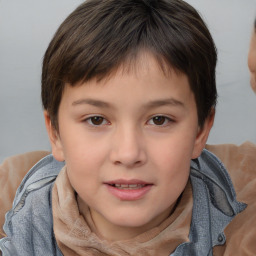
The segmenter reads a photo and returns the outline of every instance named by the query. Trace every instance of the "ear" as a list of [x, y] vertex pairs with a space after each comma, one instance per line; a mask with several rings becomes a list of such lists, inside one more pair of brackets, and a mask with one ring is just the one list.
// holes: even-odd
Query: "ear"
[[51, 144], [52, 152], [52, 153], [54, 157], [57, 161], [63, 161], [65, 160], [64, 155], [62, 143], [58, 132], [54, 127], [51, 122], [50, 116], [49, 115], [47, 111], [44, 111], [44, 115], [45, 123], [48, 134], [49, 139]]
[[209, 115], [205, 121], [203, 127], [199, 127], [198, 130], [198, 132], [195, 143], [192, 156], [192, 159], [198, 158], [200, 155], [206, 144], [209, 134], [214, 122], [215, 113], [215, 109], [212, 109]]

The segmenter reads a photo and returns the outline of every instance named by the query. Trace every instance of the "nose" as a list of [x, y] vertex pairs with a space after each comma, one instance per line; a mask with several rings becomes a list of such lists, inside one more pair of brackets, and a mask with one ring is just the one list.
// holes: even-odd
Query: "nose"
[[147, 159], [147, 155], [144, 141], [142, 133], [135, 128], [130, 127], [121, 128], [116, 130], [112, 138], [110, 158], [112, 162], [116, 165], [121, 165], [127, 168], [131, 168], [138, 167], [144, 164]]

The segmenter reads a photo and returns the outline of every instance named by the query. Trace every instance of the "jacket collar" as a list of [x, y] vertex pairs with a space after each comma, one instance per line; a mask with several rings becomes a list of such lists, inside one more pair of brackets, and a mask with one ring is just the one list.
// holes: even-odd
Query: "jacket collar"
[[231, 180], [225, 168], [219, 159], [214, 155], [205, 149], [199, 158], [191, 161], [191, 169], [190, 176], [192, 187], [194, 204], [193, 205], [192, 219], [189, 236], [190, 242], [181, 244], [172, 255], [178, 256], [183, 255], [199, 256], [200, 255], [212, 255], [212, 248], [215, 246], [224, 244], [226, 239], [224, 233], [225, 228], [235, 216], [246, 208], [246, 205], [237, 201], [235, 191]]

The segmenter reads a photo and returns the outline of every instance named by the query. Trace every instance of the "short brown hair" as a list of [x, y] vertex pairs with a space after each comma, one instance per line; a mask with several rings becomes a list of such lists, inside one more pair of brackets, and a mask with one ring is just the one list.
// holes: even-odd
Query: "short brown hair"
[[197, 11], [193, 7], [181, 0], [87, 0], [69, 15], [59, 28], [49, 45], [44, 57], [42, 75], [42, 101], [44, 109], [48, 111], [52, 122], [56, 129], [58, 128], [58, 110], [65, 84], [69, 82], [72, 86], [81, 81], [86, 82], [93, 78], [100, 79], [108, 75], [122, 64], [129, 58], [135, 58], [142, 48], [152, 53], [160, 63], [164, 61], [169, 67], [187, 75], [196, 101], [199, 124], [203, 125], [206, 118], [215, 106], [217, 96], [215, 76], [215, 72], [217, 57], [216, 48], [210, 33]]

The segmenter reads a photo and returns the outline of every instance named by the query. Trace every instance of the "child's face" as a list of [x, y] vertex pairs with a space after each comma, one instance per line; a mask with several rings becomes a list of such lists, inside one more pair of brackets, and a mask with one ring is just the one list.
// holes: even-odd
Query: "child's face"
[[253, 32], [251, 39], [250, 47], [248, 57], [248, 64], [251, 75], [251, 86], [255, 93], [256, 93], [256, 32], [254, 29]]
[[[201, 129], [198, 125], [197, 110], [194, 96], [189, 86], [187, 76], [173, 72], [166, 77], [152, 56], [148, 54], [140, 57], [135, 68], [128, 71], [120, 70], [112, 76], [99, 82], [95, 80], [73, 87], [67, 85], [64, 91], [59, 109], [59, 135], [54, 138], [54, 131], [50, 129], [50, 121], [46, 114], [46, 120], [52, 143], [53, 155], [59, 160], [65, 160], [70, 181], [82, 201], [89, 206], [93, 220], [100, 234], [110, 240], [118, 240], [127, 239], [143, 232], [159, 224], [170, 214], [171, 210], [184, 188], [188, 180], [190, 168], [190, 160], [199, 156], [207, 138], [213, 120], [207, 120], [205, 126]], [[79, 209], [84, 209], [82, 204]]]

